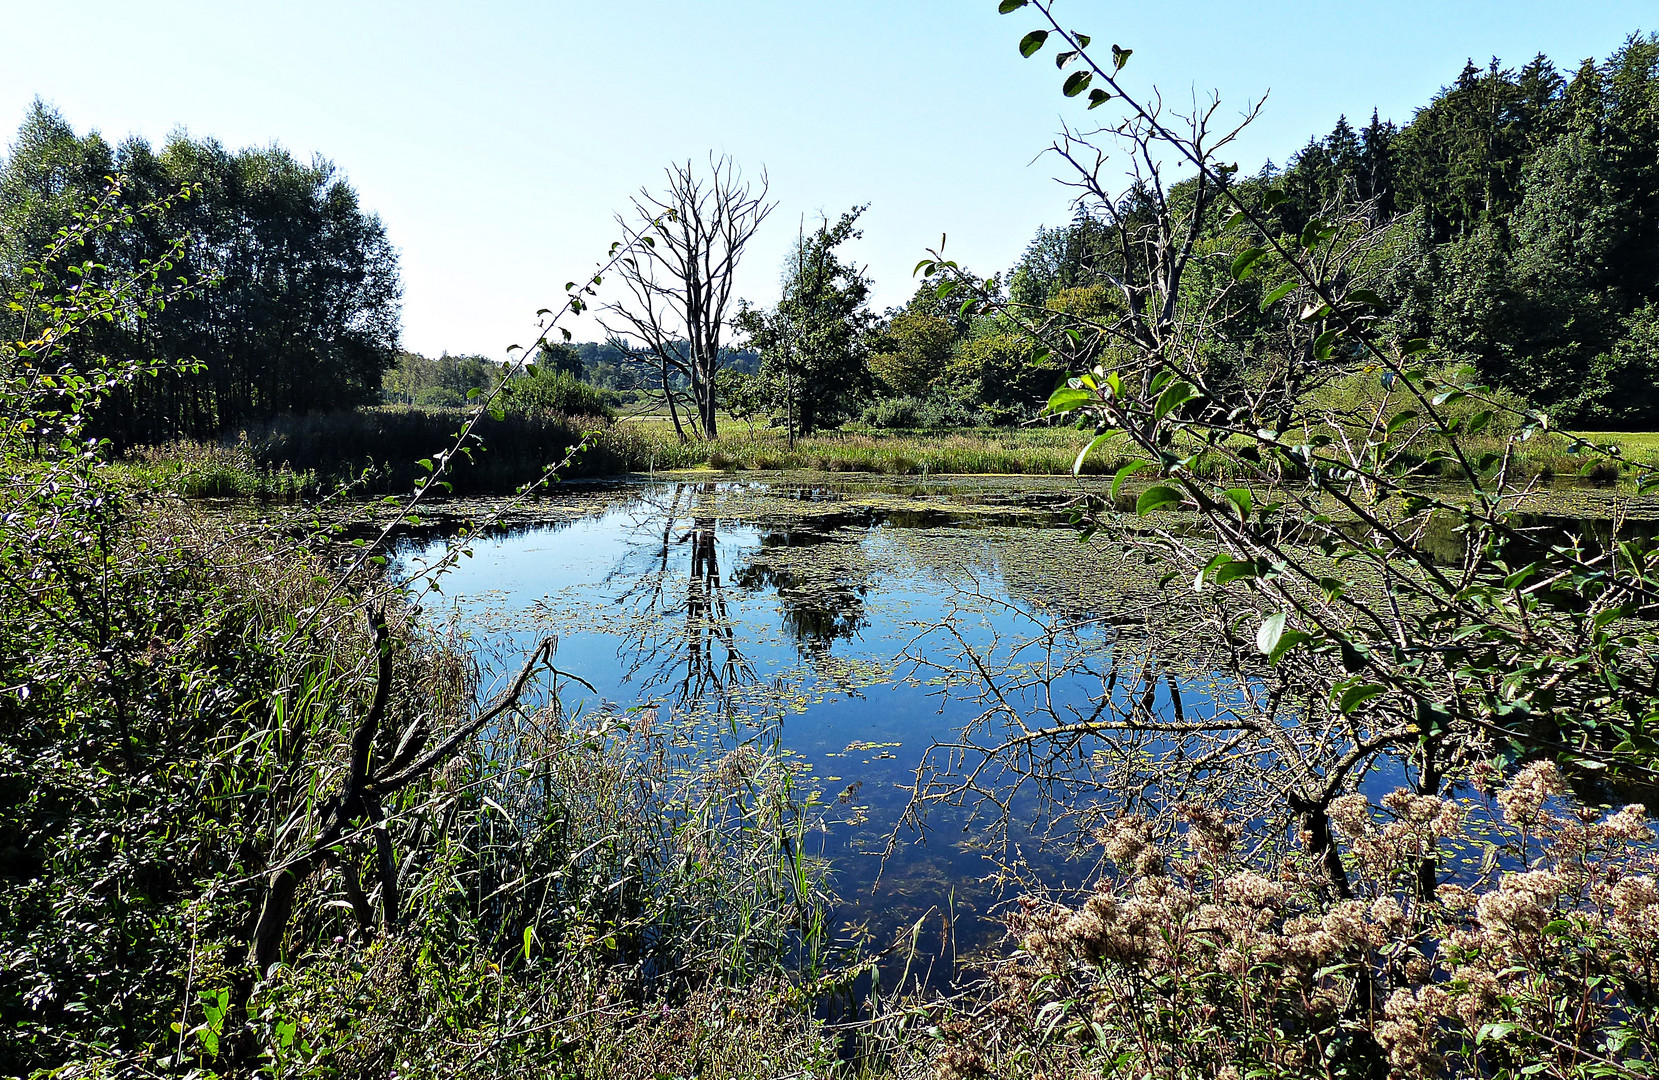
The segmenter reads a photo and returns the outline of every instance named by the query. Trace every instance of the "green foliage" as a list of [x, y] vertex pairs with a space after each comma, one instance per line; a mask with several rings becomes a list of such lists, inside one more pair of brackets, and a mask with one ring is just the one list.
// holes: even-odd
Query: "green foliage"
[[[387, 404], [432, 407], [463, 407], [475, 396], [490, 394], [503, 379], [503, 366], [483, 356], [452, 356], [446, 352], [436, 359], [408, 352], [400, 352], [394, 365], [383, 374], [381, 384], [382, 401]], [[576, 366], [580, 374], [579, 358]]]
[[531, 417], [588, 417], [608, 421], [614, 417], [613, 396], [607, 392], [584, 382], [566, 370], [537, 366], [533, 372], [523, 377], [511, 380], [506, 387], [506, 406], [510, 414]]
[[977, 427], [985, 422], [985, 415], [944, 391], [936, 391], [924, 398], [906, 397], [881, 398], [866, 407], [863, 416], [864, 423], [876, 428], [959, 429]]
[[260, 463], [244, 432], [235, 444], [200, 443], [183, 440], [157, 447], [144, 447], [128, 458], [121, 470], [144, 485], [190, 498], [254, 498], [264, 500], [292, 500], [319, 493], [320, 487], [316, 471], [295, 472], [286, 465], [273, 466]]
[[[1045, 0], [1031, 1], [1079, 63], [1109, 82], [1121, 115], [1102, 129], [1132, 163], [1125, 191], [1107, 190], [1097, 163], [1109, 148], [1068, 133], [1062, 147], [1114, 244], [1099, 253], [1127, 304], [1069, 321], [980, 292], [984, 314], [1072, 373], [1050, 397], [1049, 414], [1078, 422], [1081, 464], [1106, 436], [1126, 457], [1108, 499], [1077, 515], [1084, 535], [1162, 571], [1172, 632], [1222, 642], [1205, 671], [1238, 689], [1201, 694], [1202, 720], [1171, 678], [1172, 709], [1102, 694], [1092, 714], [1055, 712], [1046, 732], [1025, 715], [949, 751], [962, 777], [997, 772], [1093, 798], [1108, 770], [1122, 783], [1125, 818], [1098, 833], [1119, 875], [1074, 908], [1027, 898], [1016, 917], [1029, 967], [999, 971], [1006, 1036], [951, 1042], [950, 1075], [1028, 1075], [1039, 1068], [1139, 1075], [1378, 1076], [1646, 1075], [1652, 1069], [1651, 929], [1655, 838], [1641, 811], [1560, 813], [1568, 774], [1587, 792], [1658, 780], [1659, 548], [1643, 528], [1530, 519], [1523, 457], [1539, 442], [1572, 452], [1586, 478], [1620, 471], [1626, 450], [1552, 432], [1541, 404], [1578, 416], [1596, 399], [1585, 375], [1628, 380], [1651, 338], [1651, 251], [1629, 243], [1653, 220], [1633, 210], [1658, 194], [1648, 137], [1659, 83], [1659, 39], [1633, 39], [1605, 65], [1590, 64], [1563, 88], [1541, 60], [1522, 75], [1473, 69], [1397, 138], [1379, 125], [1370, 148], [1344, 124], [1286, 172], [1238, 183], [1203, 115], [1172, 126], [1112, 72], [1058, 23]], [[1212, 809], [1218, 797], [1249, 805], [1259, 858], [1229, 875], [1216, 859], [1233, 841]], [[1449, 801], [1460, 782], [1486, 785], [1517, 769], [1497, 822], [1461, 834], [1467, 810]], [[1373, 823], [1360, 778], [1395, 769], [1412, 785], [1385, 800], [1391, 820]], [[1365, 158], [1408, 215], [1393, 219], [1379, 196], [1354, 197]], [[1197, 174], [1168, 190], [1137, 163], [1180, 158]], [[1192, 852], [1166, 864], [1156, 846], [1185, 818]], [[1120, 516], [1128, 479], [1140, 482], [1133, 519]], [[1644, 387], [1620, 405], [1642, 416]], [[1219, 337], [1238, 362], [1214, 363]]]
[[813, 234], [801, 238], [786, 268], [783, 296], [771, 312], [745, 305], [734, 324], [761, 357], [760, 377], [777, 420], [793, 434], [810, 434], [819, 428], [834, 426], [851, 417], [870, 390], [866, 353], [871, 318], [866, 306], [870, 285], [859, 268], [842, 262], [836, 252], [841, 245], [861, 235], [855, 224], [865, 208], [859, 207], [846, 213], [833, 225], [826, 219]]
[[[136, 275], [89, 260], [75, 263], [73, 286], [58, 288], [53, 261], [169, 208], [128, 215], [118, 189], [83, 210], [22, 273], [15, 301], [21, 335], [0, 347], [0, 523], [0, 1070], [7, 1074], [450, 1075], [491, 1059], [496, 1071], [538, 1076], [643, 1075], [633, 1044], [707, 1075], [829, 1064], [806, 994], [789, 980], [828, 976], [822, 872], [801, 853], [812, 816], [775, 745], [725, 743], [635, 717], [564, 715], [555, 692], [531, 689], [550, 647], [539, 648], [507, 694], [486, 710], [474, 707], [474, 664], [421, 622], [374, 547], [337, 545], [338, 530], [245, 524], [140, 490], [85, 433], [86, 419], [109, 395], [170, 367], [99, 357], [82, 346], [99, 326], [179, 299], [165, 260]], [[441, 444], [474, 447], [450, 416]], [[227, 451], [244, 468], [252, 450]]]
[[957, 339], [956, 329], [945, 319], [927, 311], [908, 307], [891, 318], [871, 342], [870, 370], [885, 390], [895, 395], [922, 398], [943, 379]]
[[[60, 274], [73, 261], [88, 259], [133, 273], [177, 242], [176, 270], [192, 280], [216, 280], [212, 293], [183, 295], [132, 320], [85, 331], [103, 352], [134, 363], [159, 355], [194, 357], [197, 365], [133, 381], [107, 395], [93, 421], [96, 429], [124, 445], [213, 435], [224, 429], [281, 414], [351, 406], [372, 400], [396, 353], [400, 289], [396, 255], [378, 218], [362, 210], [352, 187], [325, 160], [303, 165], [278, 147], [230, 152], [216, 142], [173, 135], [159, 153], [137, 138], [113, 149], [96, 135], [78, 136], [58, 114], [36, 102], [0, 172], [0, 287], [16, 288], [20, 268], [54, 231], [71, 223], [80, 202], [104, 192], [106, 176], [121, 174], [120, 203], [129, 212], [186, 187], [194, 197], [170, 202], [162, 212], [137, 215], [61, 251], [44, 270]], [[0, 312], [0, 331], [17, 337], [15, 314]]]
[[1039, 357], [1041, 351], [1034, 347], [1030, 339], [1006, 324], [1001, 325], [985, 320], [975, 327], [974, 333], [958, 347], [947, 370], [953, 387], [969, 400], [991, 407], [995, 415], [1007, 421], [1026, 418], [1035, 411], [1034, 403], [1042, 402], [1064, 372], [1058, 365]]
[[[1659, 298], [1659, 171], [1650, 152], [1659, 127], [1659, 38], [1634, 36], [1604, 62], [1587, 62], [1568, 80], [1542, 55], [1517, 70], [1470, 65], [1402, 128], [1376, 117], [1358, 131], [1342, 117], [1327, 137], [1312, 139], [1285, 167], [1230, 181], [1256, 215], [1245, 229], [1225, 222], [1235, 208], [1217, 206], [1204, 223], [1205, 242], [1225, 237], [1228, 266], [1240, 280], [1265, 275], [1261, 296], [1295, 288], [1266, 257], [1272, 239], [1301, 243], [1332, 222], [1347, 219], [1375, 231], [1365, 272], [1395, 335], [1430, 338], [1445, 355], [1474, 362], [1486, 381], [1526, 396], [1566, 426], [1659, 426], [1659, 395], [1612, 373], [1639, 345], [1618, 351], [1638, 311]], [[1069, 226], [1040, 231], [1010, 276], [1012, 300], [1032, 308], [1044, 307], [1055, 291], [1124, 278], [1125, 261], [1115, 253], [1099, 208], [1084, 202]], [[1231, 311], [1202, 343], [1215, 377], [1251, 383], [1287, 356], [1274, 315], [1266, 311], [1252, 318]], [[1151, 205], [1133, 186], [1113, 208], [1130, 228], [1145, 229]], [[1167, 191], [1173, 209], [1188, 207], [1196, 186], [1189, 178]], [[1188, 288], [1180, 301], [1204, 302], [1207, 291]]]
[[[249, 450], [257, 469], [313, 473], [329, 486], [353, 482], [362, 493], [399, 494], [407, 492], [428, 474], [419, 462], [436, 447], [451, 441], [468, 414], [458, 410], [390, 407], [282, 418], [248, 432]], [[449, 463], [444, 480], [448, 493], [459, 495], [510, 494], [564, 459], [590, 430], [605, 428], [601, 418], [517, 411], [479, 418], [475, 427], [478, 443]], [[597, 446], [567, 470], [569, 475], [598, 475], [627, 470], [627, 465]], [[147, 455], [160, 462], [172, 455], [164, 448]]]

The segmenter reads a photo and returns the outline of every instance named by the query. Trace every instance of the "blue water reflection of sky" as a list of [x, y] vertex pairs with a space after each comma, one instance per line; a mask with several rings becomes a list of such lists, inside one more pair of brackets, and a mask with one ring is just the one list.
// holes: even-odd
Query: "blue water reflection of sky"
[[[737, 737], [775, 718], [782, 746], [800, 756], [842, 821], [820, 836], [822, 853], [831, 859], [847, 922], [866, 922], [883, 942], [933, 908], [950, 912], [960, 946], [986, 938], [995, 891], [979, 881], [995, 871], [1006, 850], [985, 843], [980, 829], [965, 811], [934, 808], [925, 837], [906, 829], [884, 867], [880, 853], [906, 806], [920, 756], [935, 739], [949, 739], [981, 709], [974, 702], [913, 679], [900, 654], [927, 654], [926, 629], [947, 606], [958, 612], [957, 629], [973, 647], [990, 650], [1019, 630], [1001, 605], [1010, 600], [994, 548], [970, 522], [951, 532], [946, 563], [911, 557], [900, 528], [875, 516], [796, 524], [721, 517], [722, 503], [712, 485], [657, 484], [618, 494], [581, 517], [478, 539], [425, 603], [429, 618], [446, 621], [471, 638], [485, 671], [485, 685], [512, 672], [543, 634], [558, 635], [557, 666], [594, 687], [565, 684], [565, 707], [617, 711], [678, 701], [684, 690], [687, 636], [702, 636], [715, 657], [712, 668], [738, 672]], [[792, 567], [820, 565], [829, 572], [804, 593], [769, 561], [779, 548], [791, 548]], [[718, 594], [724, 609], [686, 620], [697, 589]], [[443, 550], [439, 543], [405, 550], [400, 565], [406, 573]], [[1099, 685], [1058, 685], [1059, 696], [1082, 705]], [[1076, 882], [1089, 868], [1048, 861], [1048, 874]], [[839, 611], [814, 610], [814, 603], [840, 604]], [[714, 725], [734, 721], [710, 708]], [[704, 578], [693, 580], [699, 556]], [[724, 651], [741, 656], [735, 668]]]

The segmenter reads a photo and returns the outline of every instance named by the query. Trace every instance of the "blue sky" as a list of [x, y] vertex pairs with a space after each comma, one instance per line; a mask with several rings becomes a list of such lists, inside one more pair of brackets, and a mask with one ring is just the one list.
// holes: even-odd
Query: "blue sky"
[[[403, 253], [405, 345], [415, 350], [500, 353], [529, 334], [535, 310], [557, 300], [562, 282], [587, 273], [619, 233], [611, 217], [641, 185], [657, 185], [666, 162], [729, 152], [752, 176], [766, 168], [778, 208], [750, 250], [738, 292], [762, 303], [775, 299], [780, 267], [799, 220], [869, 202], [864, 238], [848, 250], [873, 274], [878, 305], [901, 304], [914, 288], [910, 268], [946, 232], [950, 254], [984, 273], [1009, 266], [1036, 228], [1070, 216], [1051, 158], [1039, 158], [1062, 118], [1081, 119], [1082, 105], [1062, 99], [1051, 61], [1020, 59], [1014, 45], [1037, 21], [1030, 12], [998, 17], [995, 0], [733, 0], [724, 4], [651, 0], [459, 2], [336, 0], [136, 3], [126, 0], [0, 1], [11, 49], [0, 71], [0, 126], [13, 130], [36, 94], [58, 107], [78, 130], [162, 140], [177, 127], [236, 146], [277, 142], [304, 157], [319, 152], [342, 168]], [[1166, 0], [1158, 5], [1059, 0], [1059, 16], [1097, 41], [1134, 48], [1130, 83], [1161, 86], [1169, 100], [1217, 89], [1227, 115], [1271, 90], [1265, 112], [1236, 153], [1245, 170], [1288, 156], [1341, 115], [1406, 119], [1471, 58], [1517, 64], [1543, 50], [1569, 71], [1583, 56], [1606, 56], [1629, 32], [1659, 27], [1653, 2], [1344, 1], [1318, 6], [1274, 0]]]

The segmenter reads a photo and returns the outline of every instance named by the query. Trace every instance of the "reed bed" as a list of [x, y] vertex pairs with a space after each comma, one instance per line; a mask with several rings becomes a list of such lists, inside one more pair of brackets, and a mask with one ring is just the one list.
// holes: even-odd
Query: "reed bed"
[[[839, 429], [789, 441], [782, 432], [727, 422], [726, 433], [714, 440], [680, 439], [666, 417], [647, 415], [613, 421], [600, 417], [541, 414], [485, 418], [477, 428], [483, 443], [453, 466], [448, 479], [456, 496], [505, 494], [537, 479], [578, 444], [587, 444], [562, 473], [564, 479], [691, 469], [726, 471], [808, 471], [894, 475], [1070, 475], [1090, 434], [1068, 427], [880, 430]], [[451, 443], [464, 418], [460, 410], [384, 407], [368, 410], [286, 418], [220, 443], [179, 442], [138, 450], [125, 465], [139, 479], [191, 497], [301, 498], [351, 481], [366, 495], [405, 492], [423, 475], [419, 463]], [[1620, 485], [1659, 465], [1659, 435], [1585, 433], [1582, 439], [1620, 445], [1625, 465], [1591, 459], [1573, 451], [1573, 436], [1550, 432], [1520, 444], [1511, 466], [1513, 473], [1545, 480]], [[1427, 434], [1400, 453], [1395, 470], [1426, 468], [1450, 481], [1460, 478], [1452, 461], [1434, 459], [1441, 440]], [[1085, 457], [1079, 470], [1084, 475], [1113, 475], [1131, 460], [1124, 447], [1111, 442]], [[1505, 433], [1463, 439], [1465, 450], [1505, 452]], [[1197, 462], [1196, 473], [1227, 480], [1225, 460], [1212, 456]]]

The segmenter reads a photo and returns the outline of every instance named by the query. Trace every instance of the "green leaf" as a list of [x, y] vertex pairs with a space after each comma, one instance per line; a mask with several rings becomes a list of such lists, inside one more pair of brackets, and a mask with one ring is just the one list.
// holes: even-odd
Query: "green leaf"
[[1229, 560], [1218, 567], [1214, 574], [1214, 581], [1219, 586], [1224, 586], [1238, 580], [1256, 578], [1258, 574], [1255, 562], [1248, 560]]
[[1113, 430], [1098, 435], [1086, 445], [1078, 454], [1072, 470], [1074, 475], [1080, 475], [1081, 469], [1088, 454], [1098, 447], [1104, 444], [1120, 434], [1121, 430]]
[[1281, 611], [1268, 616], [1263, 621], [1258, 630], [1257, 641], [1258, 650], [1265, 655], [1271, 655], [1278, 644], [1285, 631], [1286, 613]]
[[1166, 485], [1155, 485], [1142, 492], [1137, 500], [1135, 510], [1137, 516], [1145, 516], [1153, 511], [1167, 506], [1178, 505], [1183, 501], [1183, 496], [1178, 490]]
[[1189, 383], [1179, 380], [1170, 384], [1160, 396], [1154, 408], [1155, 417], [1162, 419], [1183, 405], [1201, 396], [1199, 392]]
[[1152, 464], [1149, 460], [1140, 459], [1131, 462], [1120, 468], [1116, 474], [1110, 490], [1110, 495], [1115, 501], [1124, 482], [1135, 473]]
[[1275, 644], [1268, 656], [1269, 665], [1277, 665], [1281, 659], [1293, 649], [1312, 640], [1313, 636], [1306, 632], [1295, 630], [1286, 630]]
[[1331, 328], [1321, 333], [1315, 340], [1313, 347], [1315, 358], [1322, 361], [1330, 359], [1332, 355], [1335, 341], [1341, 333], [1341, 328]]
[[998, 7], [999, 14], [1009, 14], [1027, 5], [1030, 0], [1002, 0]]
[[1260, 310], [1264, 311], [1284, 298], [1294, 291], [1301, 284], [1294, 280], [1282, 284], [1268, 293], [1261, 303]]
[[1045, 411], [1052, 413], [1062, 413], [1074, 411], [1090, 404], [1096, 399], [1090, 391], [1063, 386], [1055, 390], [1049, 400]]
[[1072, 73], [1065, 81], [1062, 88], [1065, 96], [1070, 97], [1076, 97], [1088, 88], [1089, 84], [1092, 80], [1092, 73], [1085, 70]]
[[1107, 91], [1099, 89], [1092, 89], [1089, 94], [1089, 103], [1088, 108], [1093, 109], [1108, 102], [1112, 96]]
[[1235, 281], [1243, 281], [1254, 269], [1269, 252], [1265, 247], [1254, 246], [1247, 249], [1235, 258], [1231, 266], [1231, 275]]
[[1112, 44], [1111, 51], [1115, 70], [1120, 71], [1124, 68], [1133, 52], [1133, 50], [1120, 48], [1117, 44]]
[[1380, 296], [1372, 290], [1363, 288], [1351, 290], [1347, 295], [1346, 299], [1353, 302], [1366, 304], [1377, 309], [1383, 309], [1387, 306]]
[[1418, 418], [1419, 414], [1417, 411], [1408, 409], [1401, 412], [1392, 418], [1388, 423], [1385, 430], [1386, 435], [1392, 435], [1402, 428]]
[[1378, 684], [1362, 684], [1348, 688], [1343, 692], [1339, 700], [1339, 709], [1342, 714], [1346, 715], [1350, 714], [1362, 704], [1383, 694], [1387, 688]]
[[1413, 355], [1427, 351], [1431, 347], [1427, 338], [1414, 338], [1406, 341], [1400, 346], [1401, 355]]
[[1490, 1041], [1501, 1040], [1521, 1029], [1521, 1024], [1506, 1022], [1485, 1023], [1476, 1034], [1476, 1044], [1480, 1045]]
[[1202, 592], [1205, 583], [1212, 571], [1233, 561], [1230, 557], [1224, 554], [1218, 554], [1202, 567], [1195, 576], [1192, 589], [1196, 592]]
[[1019, 45], [1019, 51], [1023, 57], [1029, 58], [1041, 49], [1046, 41], [1049, 32], [1044, 30], [1034, 30], [1023, 37]]
[[1223, 499], [1232, 506], [1234, 511], [1242, 521], [1248, 520], [1253, 510], [1253, 502], [1251, 494], [1247, 488], [1234, 488], [1223, 493]]

